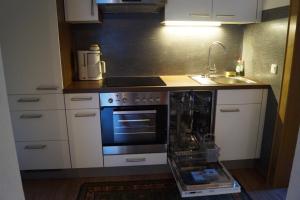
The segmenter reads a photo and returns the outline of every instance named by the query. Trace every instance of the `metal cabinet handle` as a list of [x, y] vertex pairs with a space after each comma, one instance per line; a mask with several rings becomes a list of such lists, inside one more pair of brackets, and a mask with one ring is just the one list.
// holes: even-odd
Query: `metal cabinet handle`
[[94, 0], [91, 0], [91, 15], [94, 16]]
[[96, 113], [76, 113], [75, 116], [77, 118], [90, 117], [95, 117], [96, 115]]
[[209, 17], [211, 16], [207, 13], [189, 13], [190, 16], [203, 17]]
[[58, 90], [58, 87], [56, 86], [40, 86], [35, 89], [37, 90]]
[[70, 99], [72, 100], [70, 101], [90, 101], [94, 98], [92, 97], [75, 97]]
[[20, 119], [35, 119], [42, 118], [43, 115], [41, 114], [22, 114], [20, 117]]
[[146, 161], [146, 158], [126, 158], [126, 162], [142, 162]]
[[219, 14], [221, 15], [216, 15], [216, 17], [235, 17], [237, 15], [227, 14]]
[[220, 109], [220, 111], [224, 113], [233, 112], [240, 112], [240, 109], [236, 108], [232, 109]]
[[34, 97], [30, 98], [22, 98], [18, 99], [18, 102], [21, 103], [38, 102], [40, 101], [40, 98]]
[[46, 145], [26, 145], [24, 148], [24, 149], [29, 150], [37, 150], [44, 149], [48, 146]]

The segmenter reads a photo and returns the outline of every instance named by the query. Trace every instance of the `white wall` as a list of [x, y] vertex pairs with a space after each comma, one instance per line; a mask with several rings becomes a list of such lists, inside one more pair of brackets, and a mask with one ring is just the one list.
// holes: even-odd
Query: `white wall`
[[271, 9], [274, 8], [286, 6], [290, 4], [290, 0], [263, 0], [263, 10]]
[[298, 135], [298, 140], [295, 154], [293, 166], [291, 174], [291, 176], [288, 190], [287, 199], [288, 200], [299, 200], [300, 198], [300, 192], [299, 188], [300, 184], [300, 129]]
[[10, 117], [8, 106], [6, 87], [5, 81], [2, 61], [1, 48], [0, 49], [0, 128], [0, 187], [0, 200], [25, 200], [24, 196], [22, 186], [17, 158], [15, 147]]

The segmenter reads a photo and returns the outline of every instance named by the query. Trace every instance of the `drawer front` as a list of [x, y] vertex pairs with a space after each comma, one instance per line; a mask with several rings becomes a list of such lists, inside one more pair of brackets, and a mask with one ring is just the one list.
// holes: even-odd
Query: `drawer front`
[[16, 146], [20, 168], [22, 170], [32, 170], [53, 169], [58, 169], [71, 168], [69, 150], [68, 141], [40, 141], [38, 142], [16, 142]]
[[97, 93], [79, 93], [77, 94], [67, 94], [65, 95], [65, 99], [66, 109], [86, 109], [99, 108], [99, 94]]
[[64, 102], [63, 94], [48, 94], [46, 95], [10, 95], [8, 96], [10, 108], [11, 111], [26, 110], [50, 110], [61, 109], [65, 109]]
[[126, 166], [133, 166], [148, 165], [152, 165], [167, 164], [167, 154], [165, 153], [154, 153], [150, 154], [136, 154], [118, 155], [114, 155], [104, 156], [104, 166], [107, 167]]
[[53, 110], [51, 111], [12, 111], [11, 116], [13, 127], [15, 139], [17, 141], [29, 141], [52, 140], [68, 140], [66, 122], [65, 110]]
[[263, 90], [261, 89], [246, 89], [242, 90], [218, 90], [217, 100], [217, 104], [219, 105], [226, 104], [242, 104], [261, 103], [262, 101], [262, 96]]

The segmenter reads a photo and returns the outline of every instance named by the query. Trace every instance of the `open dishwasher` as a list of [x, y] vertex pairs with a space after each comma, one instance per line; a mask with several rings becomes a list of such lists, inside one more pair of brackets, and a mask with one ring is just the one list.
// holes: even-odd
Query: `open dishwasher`
[[213, 128], [215, 111], [215, 91], [177, 91], [175, 92], [170, 92], [169, 123], [169, 137], [168, 162], [171, 169], [179, 190], [182, 197], [190, 197], [237, 193], [241, 192], [240, 186], [233, 178], [223, 165], [218, 161], [220, 149], [215, 144], [214, 132]]

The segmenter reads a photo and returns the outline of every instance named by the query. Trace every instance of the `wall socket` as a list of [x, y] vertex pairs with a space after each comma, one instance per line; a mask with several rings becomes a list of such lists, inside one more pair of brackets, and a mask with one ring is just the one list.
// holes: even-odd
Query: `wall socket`
[[278, 65], [276, 64], [271, 64], [270, 73], [273, 74], [277, 74], [278, 70]]

